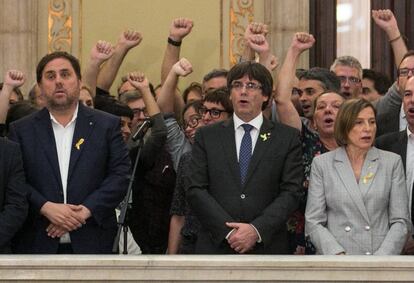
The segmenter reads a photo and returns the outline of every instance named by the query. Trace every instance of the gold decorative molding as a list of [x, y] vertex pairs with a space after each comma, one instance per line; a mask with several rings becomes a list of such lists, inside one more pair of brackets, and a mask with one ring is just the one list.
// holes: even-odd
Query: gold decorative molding
[[48, 8], [48, 52], [63, 51], [72, 52], [72, 29], [73, 25], [72, 10], [72, 0], [50, 0]]
[[229, 56], [231, 66], [237, 63], [239, 58], [242, 54], [244, 48], [244, 44], [243, 37], [245, 29], [249, 23], [254, 20], [254, 0], [230, 0], [230, 20], [229, 37], [230, 41]]

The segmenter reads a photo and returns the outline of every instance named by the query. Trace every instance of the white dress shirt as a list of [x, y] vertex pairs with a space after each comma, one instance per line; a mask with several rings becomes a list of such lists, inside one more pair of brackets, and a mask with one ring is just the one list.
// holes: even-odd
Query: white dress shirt
[[399, 131], [401, 131], [405, 129], [406, 129], [407, 125], [408, 125], [407, 122], [405, 113], [403, 107], [403, 103], [401, 106], [400, 112], [399, 127]]
[[[241, 125], [246, 124], [253, 126], [250, 132], [251, 137], [252, 141], [252, 155], [260, 132], [260, 129], [263, 123], [263, 115], [261, 111], [260, 114], [253, 119], [247, 123], [243, 121], [233, 112], [233, 117], [235, 133], [236, 150], [237, 154], [237, 158], [239, 161], [239, 155], [241, 144], [242, 139], [245, 133], [245, 129]], [[253, 224], [250, 224], [252, 228], [257, 232], [258, 238], [257, 243], [261, 243], [262, 239], [259, 232]], [[234, 228], [225, 236], [227, 240], [235, 230]]]
[[[51, 121], [54, 134], [58, 159], [60, 173], [64, 199], [64, 203], [67, 203], [67, 182], [71, 150], [77, 115], [78, 113], [78, 106], [77, 106], [70, 122], [65, 126], [59, 123], [51, 113], [50, 114]], [[69, 233], [67, 233], [61, 237], [60, 242], [63, 243], [69, 243], [70, 241]]]
[[254, 151], [254, 150], [259, 134], [263, 121], [263, 115], [261, 111], [260, 114], [256, 117], [247, 123], [243, 121], [234, 113], [233, 116], [235, 133], [235, 137], [237, 156], [237, 160], [239, 160], [239, 153], [241, 145], [241, 142], [245, 132], [243, 127], [241, 126], [244, 124], [249, 124], [253, 127], [250, 133], [252, 141], [252, 155]]

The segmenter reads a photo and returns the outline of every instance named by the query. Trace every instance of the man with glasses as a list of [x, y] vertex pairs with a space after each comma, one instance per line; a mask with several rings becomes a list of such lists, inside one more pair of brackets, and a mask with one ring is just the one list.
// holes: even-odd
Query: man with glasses
[[229, 72], [227, 82], [234, 111], [232, 118], [209, 126], [199, 128], [196, 134], [189, 167], [187, 199], [191, 208], [201, 223], [201, 227], [197, 238], [195, 253], [210, 254], [284, 254], [288, 253], [288, 245], [286, 223], [288, 216], [297, 208], [302, 179], [302, 154], [298, 131], [287, 126], [267, 120], [262, 113], [269, 101], [272, 94], [273, 80], [269, 71], [261, 64], [249, 61], [235, 65]]
[[[402, 94], [406, 86], [407, 80], [414, 75], [413, 73], [414, 69], [414, 51], [410, 50], [403, 57], [401, 62], [398, 67], [397, 74], [398, 75], [397, 80], [388, 91], [386, 95], [380, 99], [376, 105], [377, 111], [377, 137], [387, 133], [396, 132], [403, 130], [407, 127], [407, 122], [403, 108], [402, 101]], [[393, 97], [398, 99], [389, 100]]]
[[148, 118], [148, 114], [146, 108], [142, 95], [138, 90], [134, 89], [126, 92], [123, 94], [120, 101], [126, 104], [132, 111], [134, 115], [132, 120], [131, 123], [131, 131], [134, 133], [139, 126], [143, 123], [146, 118]]
[[363, 75], [362, 67], [359, 61], [355, 58], [351, 56], [342, 56], [337, 58], [331, 66], [330, 70], [334, 72], [337, 75], [341, 82], [341, 93], [347, 98], [357, 98], [362, 91], [362, 73]]

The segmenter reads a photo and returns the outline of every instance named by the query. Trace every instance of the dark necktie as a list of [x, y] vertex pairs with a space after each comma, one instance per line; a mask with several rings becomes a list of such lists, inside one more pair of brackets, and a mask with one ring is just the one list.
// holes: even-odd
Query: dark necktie
[[239, 158], [239, 163], [241, 180], [241, 184], [244, 185], [247, 174], [249, 164], [252, 152], [252, 141], [250, 133], [251, 129], [252, 130], [253, 126], [248, 124], [242, 124], [241, 126], [243, 127], [245, 132], [242, 139], [240, 147]]

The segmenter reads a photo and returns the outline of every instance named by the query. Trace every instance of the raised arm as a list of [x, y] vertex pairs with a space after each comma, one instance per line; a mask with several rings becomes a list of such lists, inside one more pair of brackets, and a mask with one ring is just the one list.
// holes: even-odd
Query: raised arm
[[241, 61], [250, 61], [255, 59], [255, 55], [254, 51], [249, 44], [249, 39], [250, 39], [255, 35], [261, 35], [265, 37], [267, 35], [268, 31], [268, 26], [265, 24], [257, 22], [253, 22], [247, 25], [244, 35], [244, 49], [242, 55]]
[[165, 144], [167, 136], [167, 129], [166, 129], [163, 116], [160, 112], [160, 110], [153, 96], [150, 91], [149, 85], [149, 81], [142, 72], [133, 72], [128, 74], [127, 78], [131, 85], [137, 89], [141, 93], [148, 115], [150, 119], [152, 128], [150, 136], [146, 140], [145, 144], [142, 148], [140, 159], [142, 162], [145, 168], [152, 168], [157, 157], [160, 152]]
[[372, 10], [372, 17], [377, 26], [381, 28], [386, 33], [394, 54], [395, 63], [397, 67], [398, 67], [403, 57], [407, 51], [407, 47], [405, 43], [404, 39], [400, 32], [397, 22], [391, 10], [387, 9], [388, 10]]
[[113, 56], [104, 64], [98, 76], [97, 85], [100, 88], [108, 92], [114, 81], [120, 67], [125, 57], [129, 50], [140, 44], [142, 40], [142, 35], [137, 31], [133, 31], [129, 30], [122, 33], [119, 38], [118, 42], [115, 48]]
[[161, 69], [161, 84], [163, 85], [165, 80], [171, 69], [174, 64], [179, 60], [180, 52], [180, 48], [182, 41], [191, 31], [193, 27], [193, 20], [186, 18], [178, 18], [174, 19], [170, 27], [168, 39], [168, 43], [165, 51]]
[[10, 70], [8, 71], [7, 71], [4, 78], [3, 87], [0, 93], [0, 124], [4, 124], [6, 121], [7, 114], [9, 107], [9, 102], [10, 96], [14, 89], [14, 88], [19, 87], [23, 85], [25, 81], [25, 77], [23, 73], [23, 72], [16, 70]]
[[104, 41], [99, 40], [93, 47], [90, 54], [90, 59], [84, 71], [82, 80], [83, 84], [87, 86], [91, 90], [93, 99], [96, 94], [96, 90], [97, 80], [101, 65], [113, 55], [114, 49], [111, 43]]
[[278, 64], [278, 62], [277, 57], [272, 54], [271, 53], [269, 44], [265, 36], [261, 34], [256, 34], [258, 35], [253, 35], [249, 37], [247, 42], [251, 50], [255, 51], [259, 56], [259, 63], [266, 67], [270, 72], [272, 72], [277, 68]]
[[163, 113], [173, 113], [175, 109], [174, 108], [175, 91], [177, 86], [179, 76], [186, 76], [192, 72], [192, 65], [186, 58], [182, 58], [172, 66], [161, 89], [161, 91], [157, 101], [160, 108]]
[[128, 74], [127, 78], [131, 85], [137, 89], [138, 90], [139, 90], [142, 95], [147, 112], [150, 117], [151, 117], [159, 113], [160, 113], [160, 109], [155, 99], [151, 93], [149, 86], [149, 82], [144, 73], [140, 72], [132, 72]]
[[292, 42], [287, 52], [285, 59], [278, 75], [275, 99], [279, 119], [281, 123], [294, 127], [300, 130], [302, 129], [302, 125], [300, 117], [291, 100], [291, 95], [293, 87], [293, 82], [294, 82], [297, 63], [300, 55], [306, 50], [311, 48], [315, 41], [314, 37], [310, 34], [301, 32], [295, 34], [292, 40]]

